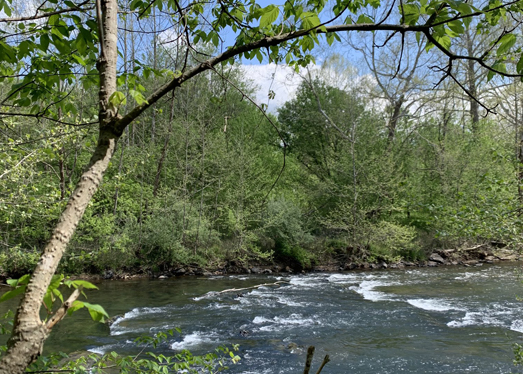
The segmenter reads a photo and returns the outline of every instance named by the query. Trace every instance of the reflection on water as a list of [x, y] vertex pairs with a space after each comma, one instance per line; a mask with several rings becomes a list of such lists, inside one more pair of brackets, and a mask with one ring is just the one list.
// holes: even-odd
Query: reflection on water
[[[111, 327], [90, 322], [87, 313], [78, 312], [58, 325], [45, 349], [71, 351], [85, 348], [99, 353], [114, 350], [130, 352], [133, 348], [132, 340], [139, 335], [180, 327], [185, 335], [173, 338], [165, 349], [174, 350], [189, 349], [196, 353], [208, 351], [221, 344], [239, 343], [241, 363], [231, 368], [232, 373], [296, 373], [302, 371], [307, 345], [316, 345], [316, 358], [319, 362], [325, 353], [332, 358], [325, 371], [329, 373], [502, 373], [517, 372], [512, 365], [512, 343], [520, 341], [523, 330], [523, 310], [517, 296], [522, 294], [515, 265], [485, 266], [472, 268], [447, 267], [373, 272], [279, 276], [244, 276], [101, 282], [99, 291], [91, 293], [89, 301], [102, 304], [111, 315], [122, 314]], [[226, 289], [247, 287], [279, 280], [289, 281], [285, 284], [220, 294], [213, 292]]]

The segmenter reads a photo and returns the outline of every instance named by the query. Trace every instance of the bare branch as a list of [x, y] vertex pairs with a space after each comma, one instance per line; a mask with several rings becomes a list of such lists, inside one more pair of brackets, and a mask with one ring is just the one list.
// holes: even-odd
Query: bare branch
[[38, 15], [22, 17], [4, 18], [0, 18], [0, 22], [11, 22], [30, 21], [49, 17], [54, 15], [66, 13], [76, 11], [84, 11], [93, 9], [92, 7], [86, 8], [80, 8], [84, 5], [90, 2], [90, 0], [87, 0], [82, 3], [77, 5], [78, 6], [73, 7], [52, 12], [49, 12]]

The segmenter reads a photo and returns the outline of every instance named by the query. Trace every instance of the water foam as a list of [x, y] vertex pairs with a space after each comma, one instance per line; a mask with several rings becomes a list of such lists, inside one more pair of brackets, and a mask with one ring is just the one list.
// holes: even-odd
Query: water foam
[[292, 277], [289, 281], [290, 285], [294, 286], [298, 286], [301, 288], [313, 288], [320, 287], [322, 286], [322, 282], [318, 282], [318, 278], [306, 277]]
[[274, 331], [279, 330], [286, 327], [291, 327], [307, 325], [316, 325], [321, 324], [318, 317], [314, 316], [311, 318], [306, 318], [299, 314], [292, 314], [287, 317], [283, 317], [277, 316], [271, 319], [266, 318], [262, 316], [257, 316], [253, 319], [253, 323], [259, 325], [264, 324], [268, 324], [259, 328], [260, 331]]
[[329, 282], [334, 283], [355, 283], [361, 280], [361, 276], [358, 274], [331, 274], [327, 279]]
[[373, 290], [375, 288], [381, 286], [387, 286], [393, 284], [389, 282], [385, 282], [378, 280], [366, 280], [361, 282], [359, 286], [352, 286], [348, 288], [354, 291], [359, 294], [362, 295], [365, 300], [376, 301], [393, 300], [393, 297], [385, 293]]
[[[501, 320], [490, 314], [483, 312], [466, 312], [465, 316], [463, 317], [461, 321], [457, 320], [451, 321], [446, 325], [450, 327], [457, 328], [477, 325], [498, 326], [502, 327], [505, 325]], [[505, 314], [504, 312], [500, 314]]]
[[143, 333], [149, 330], [146, 328], [131, 328], [121, 325], [127, 321], [143, 317], [147, 315], [154, 314], [164, 313], [167, 309], [164, 307], [138, 307], [140, 308], [135, 308], [130, 311], [125, 313], [123, 317], [118, 317], [115, 321], [110, 327], [110, 333], [112, 336], [121, 335], [129, 333]]
[[444, 300], [440, 299], [407, 299], [407, 303], [417, 308], [429, 311], [437, 311], [441, 312], [451, 310], [464, 310], [454, 306], [448, 302]]
[[171, 349], [176, 350], [180, 350], [185, 349], [199, 345], [205, 343], [216, 343], [216, 340], [212, 339], [210, 335], [207, 333], [197, 331], [197, 332], [192, 333], [184, 336], [182, 341], [171, 343]]
[[518, 332], [523, 333], [523, 320], [514, 320], [511, 325], [510, 328], [512, 330]]

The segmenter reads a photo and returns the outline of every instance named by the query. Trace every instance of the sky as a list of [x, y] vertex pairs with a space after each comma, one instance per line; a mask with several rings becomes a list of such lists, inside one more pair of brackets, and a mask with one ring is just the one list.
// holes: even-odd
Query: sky
[[[301, 79], [295, 72], [293, 68], [291, 68], [286, 65], [277, 65], [271, 62], [270, 64], [248, 65], [242, 65], [242, 69], [246, 78], [251, 79], [258, 88], [254, 99], [258, 105], [264, 104], [268, 105], [267, 111], [276, 115], [278, 108], [282, 106], [285, 102], [294, 98]], [[275, 94], [274, 98], [269, 101], [269, 92], [272, 90]]]

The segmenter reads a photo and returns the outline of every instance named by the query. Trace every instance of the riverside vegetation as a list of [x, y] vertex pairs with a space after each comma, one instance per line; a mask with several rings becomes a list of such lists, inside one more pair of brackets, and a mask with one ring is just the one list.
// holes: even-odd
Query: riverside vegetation
[[[298, 270], [335, 261], [361, 263], [427, 260], [434, 249], [467, 247], [491, 243], [513, 249], [519, 249], [521, 223], [517, 126], [491, 115], [474, 123], [467, 108], [456, 108], [456, 86], [433, 97], [427, 94], [418, 98], [420, 116], [405, 109], [390, 138], [390, 108], [370, 104], [380, 94], [371, 82], [359, 81], [349, 63], [337, 55], [329, 57], [322, 67], [300, 78], [296, 97], [284, 104], [276, 114], [266, 115], [242, 96], [254, 94], [254, 82], [247, 80], [241, 67], [227, 70], [227, 82], [218, 74], [204, 75], [183, 86], [174, 98], [158, 104], [125, 134], [114, 161], [109, 165], [106, 181], [90, 203], [59, 269], [63, 273], [144, 272], [161, 273], [188, 265], [219, 270], [232, 261], [236, 268], [273, 261]], [[91, 127], [58, 127], [43, 119], [36, 125], [30, 120], [3, 118], [1, 163], [4, 170], [0, 183], [0, 266], [3, 276], [20, 276], [33, 270], [57, 216], [96, 143], [96, 130]], [[79, 104], [82, 118], [92, 118], [96, 113], [96, 91], [74, 90], [71, 94]], [[332, 74], [343, 77], [343, 85], [333, 83]], [[518, 90], [517, 82], [503, 91]], [[160, 84], [152, 77], [143, 84]]]

